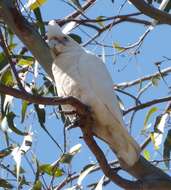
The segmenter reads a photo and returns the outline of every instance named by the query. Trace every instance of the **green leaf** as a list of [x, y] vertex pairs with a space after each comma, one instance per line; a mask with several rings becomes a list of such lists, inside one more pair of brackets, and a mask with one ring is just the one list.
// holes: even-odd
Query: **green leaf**
[[73, 156], [73, 155], [69, 153], [66, 153], [62, 155], [60, 159], [60, 161], [61, 163], [70, 164], [72, 160]]
[[0, 187], [11, 189], [14, 187], [10, 184], [10, 183], [5, 180], [1, 178], [0, 179]]
[[42, 17], [41, 13], [40, 8], [36, 8], [35, 10], [34, 8], [34, 13], [37, 20], [37, 23], [39, 27], [41, 35], [44, 36], [45, 36], [45, 28]]
[[8, 47], [8, 48], [10, 51], [16, 47], [18, 45], [15, 43], [11, 43]]
[[70, 2], [72, 2], [78, 9], [82, 9], [81, 5], [79, 1], [80, 0], [70, 0]]
[[99, 181], [96, 186], [94, 190], [102, 190], [103, 189], [103, 185], [105, 178], [105, 176], [103, 176]]
[[9, 69], [3, 73], [0, 80], [1, 83], [8, 86], [13, 86], [14, 84], [14, 82], [12, 74], [10, 70]]
[[78, 43], [81, 44], [82, 42], [82, 40], [80, 36], [76, 34], [71, 33], [67, 35], [71, 36], [70, 37]]
[[78, 145], [74, 145], [69, 151], [69, 152], [62, 155], [59, 161], [62, 163], [70, 164], [74, 156], [79, 152], [81, 148], [81, 144], [76, 144]]
[[40, 108], [38, 104], [34, 104], [34, 107], [36, 111], [38, 118], [38, 120], [41, 126], [44, 128], [44, 124], [46, 119], [46, 115], [45, 110], [44, 108]]
[[50, 93], [55, 96], [56, 95], [55, 91], [55, 87], [51, 81], [46, 77], [43, 78], [44, 82], [44, 94], [49, 94]]
[[113, 48], [114, 48], [119, 52], [126, 50], [123, 48], [123, 46], [122, 48], [118, 42], [116, 42], [113, 44]]
[[[29, 8], [32, 10], [33, 10], [39, 7], [45, 3], [47, 1], [45, 0], [33, 0], [35, 1], [28, 0], [32, 3], [29, 4]], [[28, 3], [29, 3], [29, 2], [28, 1]]]
[[154, 76], [156, 77], [152, 77], [151, 81], [153, 85], [154, 86], [158, 86], [158, 84], [161, 78], [159, 77], [161, 76]]
[[59, 177], [63, 175], [63, 170], [61, 168], [54, 166], [53, 166], [50, 164], [42, 164], [44, 165], [40, 165], [40, 167], [39, 167], [41, 172], [43, 172], [51, 176]]
[[2, 70], [7, 64], [8, 66], [8, 61], [5, 55], [3, 54], [5, 53], [0, 53], [0, 70]]
[[107, 17], [103, 16], [98, 16], [96, 19], [98, 24], [102, 27], [104, 27], [105, 26], [103, 22], [99, 20], [101, 20], [103, 19]]
[[41, 190], [42, 188], [42, 182], [39, 180], [37, 180], [34, 185], [32, 189], [33, 190]]
[[21, 114], [22, 118], [21, 116], [21, 123], [23, 123], [25, 118], [26, 113], [28, 105], [28, 102], [24, 100], [22, 103], [22, 107]]
[[13, 148], [14, 147], [10, 146], [2, 150], [0, 150], [0, 159], [1, 159], [7, 156], [12, 152]]
[[86, 169], [82, 171], [78, 179], [77, 184], [80, 185], [81, 185], [83, 180], [91, 171], [95, 169], [96, 166], [94, 165], [88, 165], [90, 166], [86, 167]]
[[158, 108], [156, 107], [152, 107], [148, 112], [145, 118], [144, 123], [144, 127], [146, 130], [147, 124], [151, 116], [157, 111], [158, 111]]
[[33, 64], [33, 59], [29, 57], [26, 59], [21, 58], [18, 62], [17, 65], [22, 66], [32, 66]]
[[12, 112], [9, 112], [6, 117], [7, 117], [7, 120], [9, 128], [14, 132], [19, 135], [24, 136], [29, 134], [27, 132], [23, 132], [17, 128], [15, 127], [14, 123], [14, 119], [16, 115]]
[[171, 145], [171, 128], [168, 132], [167, 136], [164, 143], [163, 156], [164, 162], [167, 168], [169, 169], [170, 165], [169, 159], [170, 159]]
[[144, 157], [147, 159], [145, 160], [150, 160], [150, 152], [148, 150], [144, 150], [143, 155], [144, 153]]

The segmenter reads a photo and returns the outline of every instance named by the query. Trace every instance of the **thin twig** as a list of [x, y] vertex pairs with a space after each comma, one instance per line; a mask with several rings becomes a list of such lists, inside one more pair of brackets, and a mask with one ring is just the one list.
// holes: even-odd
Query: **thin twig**
[[25, 92], [25, 90], [21, 82], [16, 69], [13, 61], [12, 60], [11, 56], [7, 47], [4, 39], [3, 36], [1, 29], [0, 27], [0, 44], [2, 48], [3, 49], [6, 56], [8, 60], [13, 73], [17, 82], [17, 84], [20, 90], [23, 90], [21, 91]]
[[165, 76], [169, 75], [167, 74], [171, 72], [171, 67], [167, 67], [169, 68], [164, 69], [159, 72], [161, 73], [157, 72], [153, 74], [145, 76], [141, 78], [139, 78], [129, 82], [125, 82], [115, 85], [114, 88], [119, 88], [124, 89], [138, 84], [145, 81], [151, 80], [151, 79], [156, 77], [160, 77], [160, 73], [164, 76]]
[[135, 106], [132, 107], [126, 110], [125, 110], [123, 114], [125, 115], [132, 111], [136, 110], [137, 111], [151, 106], [155, 104], [163, 103], [166, 102], [171, 101], [171, 96], [166, 96], [168, 97], [158, 98], [160, 99], [155, 99], [151, 101], [145, 103]]

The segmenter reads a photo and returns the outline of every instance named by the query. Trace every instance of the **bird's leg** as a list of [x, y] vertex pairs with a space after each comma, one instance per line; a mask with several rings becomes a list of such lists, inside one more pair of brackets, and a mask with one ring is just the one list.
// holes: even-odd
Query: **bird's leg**
[[75, 128], [79, 126], [80, 126], [80, 119], [77, 115], [71, 122], [72, 123], [65, 128], [68, 130], [69, 130], [73, 128]]
[[76, 111], [75, 110], [67, 111], [59, 110], [61, 111], [57, 111], [60, 113], [66, 115], [72, 115], [76, 114]]

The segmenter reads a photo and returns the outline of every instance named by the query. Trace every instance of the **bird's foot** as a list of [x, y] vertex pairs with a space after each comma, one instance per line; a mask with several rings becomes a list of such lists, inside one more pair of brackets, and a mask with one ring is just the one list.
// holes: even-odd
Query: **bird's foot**
[[66, 115], [75, 115], [76, 113], [76, 111], [75, 110], [67, 111], [59, 110], [61, 111], [57, 111], [60, 113]]
[[68, 130], [75, 128], [79, 126], [80, 126], [80, 119], [81, 118], [78, 117], [74, 118], [74, 120], [70, 123], [72, 124], [70, 124], [65, 128]]

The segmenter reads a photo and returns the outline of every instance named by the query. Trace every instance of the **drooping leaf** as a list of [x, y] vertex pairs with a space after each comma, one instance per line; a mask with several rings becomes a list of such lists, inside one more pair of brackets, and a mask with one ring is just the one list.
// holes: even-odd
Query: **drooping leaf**
[[98, 16], [96, 19], [98, 24], [102, 27], [104, 27], [105, 26], [103, 21], [100, 21], [106, 17], [104, 16]]
[[113, 45], [113, 49], [114, 48], [119, 52], [124, 51], [124, 48], [120, 46], [121, 45], [117, 42], [116, 41]]
[[22, 66], [32, 66], [33, 64], [33, 59], [29, 57], [27, 59], [25, 58], [26, 59], [22, 58], [18, 61], [17, 65]]
[[0, 82], [5, 85], [9, 86], [13, 86], [14, 84], [14, 82], [12, 74], [10, 70], [9, 69], [3, 73], [0, 79]]
[[171, 145], [171, 130], [169, 130], [166, 138], [164, 143], [163, 156], [164, 162], [167, 168], [169, 169], [170, 165], [169, 162], [170, 164], [169, 159], [170, 159]]
[[81, 5], [79, 1], [80, 0], [70, 0], [70, 2], [72, 2], [78, 9], [82, 9]]
[[37, 20], [37, 23], [40, 30], [41, 35], [44, 36], [45, 36], [45, 28], [42, 17], [41, 12], [39, 7], [33, 10], [33, 11]]
[[55, 91], [55, 87], [51, 81], [46, 77], [43, 78], [44, 82], [44, 85], [46, 89], [45, 91], [44, 89], [44, 94], [52, 93], [50, 94], [55, 95], [56, 95]]
[[63, 170], [61, 168], [54, 166], [53, 166], [50, 164], [42, 164], [44, 165], [40, 165], [39, 169], [40, 167], [40, 172], [43, 172], [51, 176], [59, 177], [63, 175]]
[[1, 159], [9, 155], [12, 151], [13, 147], [11, 146], [8, 147], [2, 150], [0, 150], [0, 159]]
[[28, 133], [27, 132], [23, 132], [17, 128], [16, 127], [14, 123], [14, 119], [16, 115], [12, 112], [9, 112], [6, 117], [7, 117], [7, 120], [9, 128], [14, 132], [19, 135], [24, 136], [28, 135]]
[[29, 0], [27, 5], [25, 6], [28, 7], [31, 9], [29, 10], [33, 10], [39, 7], [45, 3], [47, 1], [45, 0]]
[[8, 65], [8, 61], [6, 57], [2, 51], [0, 54], [0, 71], [4, 68], [6, 68], [4, 67]]
[[78, 43], [81, 44], [82, 42], [82, 40], [80, 36], [76, 34], [71, 33], [67, 35], [71, 36], [70, 37]]
[[8, 47], [9, 51], [13, 50], [17, 45], [16, 43], [11, 43]]
[[155, 145], [155, 149], [159, 149], [160, 146], [162, 142], [164, 131], [164, 130], [167, 126], [169, 118], [169, 114], [168, 113], [164, 113], [166, 114], [161, 115], [156, 118], [156, 122], [154, 126], [154, 131]]
[[69, 164], [71, 163], [73, 157], [74, 156], [69, 153], [66, 153], [62, 155], [59, 161], [62, 163]]
[[12, 185], [4, 179], [0, 178], [0, 187], [7, 188], [8, 189], [12, 189], [13, 187], [13, 185]]
[[44, 107], [43, 109], [41, 108], [40, 107], [38, 104], [34, 104], [35, 109], [38, 117], [38, 120], [41, 126], [44, 127], [44, 124], [46, 119], [45, 115], [46, 116]]
[[103, 184], [105, 177], [104, 175], [99, 181], [96, 186], [95, 189], [96, 190], [102, 190]]
[[28, 102], [24, 100], [23, 102], [22, 100], [22, 104], [21, 117], [21, 123], [23, 123], [25, 118], [28, 105]]
[[14, 99], [14, 97], [6, 94], [5, 97], [3, 104], [3, 109], [5, 113], [9, 112], [9, 110]]
[[20, 169], [21, 163], [21, 159], [23, 154], [20, 150], [20, 147], [18, 146], [16, 147], [12, 150], [11, 154], [16, 164], [16, 172], [17, 182], [19, 182]]
[[145, 160], [150, 160], [150, 152], [148, 150], [144, 150], [143, 155], [144, 153], [144, 157], [147, 159]]
[[158, 86], [158, 84], [161, 78], [159, 77], [161, 76], [154, 76], [156, 77], [152, 77], [151, 81], [153, 85], [154, 86]]
[[8, 123], [7, 118], [8, 117], [4, 116], [1, 121], [0, 126], [1, 130], [6, 133], [8, 133], [9, 131], [9, 133], [13, 131], [9, 128], [9, 127]]
[[171, 1], [169, 1], [164, 10], [165, 12], [169, 12], [171, 9]]
[[81, 144], [78, 144], [74, 146], [68, 151], [68, 153], [63, 154], [60, 159], [59, 161], [62, 163], [70, 164], [74, 156], [79, 152], [81, 148]]
[[97, 166], [94, 165], [89, 165], [89, 167], [88, 167], [84, 170], [82, 171], [77, 181], [77, 185], [81, 186], [79, 185], [81, 185], [84, 178]]
[[74, 21], [70, 21], [72, 22], [67, 23], [62, 30], [63, 33], [65, 34], [69, 34], [77, 25], [78, 24]]
[[157, 111], [158, 111], [158, 108], [157, 107], [153, 107], [147, 112], [144, 122], [144, 127], [146, 130], [147, 124], [151, 116]]
[[33, 190], [41, 190], [42, 188], [42, 182], [39, 180], [37, 180], [34, 185], [32, 189]]

